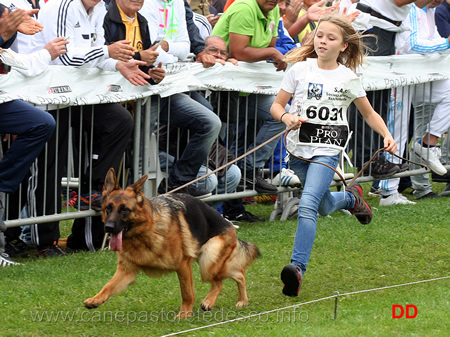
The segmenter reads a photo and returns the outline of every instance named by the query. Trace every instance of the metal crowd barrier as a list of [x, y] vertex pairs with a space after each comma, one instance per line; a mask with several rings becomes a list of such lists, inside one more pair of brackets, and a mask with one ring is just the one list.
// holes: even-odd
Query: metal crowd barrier
[[[26, 186], [21, 186], [15, 198], [8, 196], [7, 200], [8, 206], [6, 213], [6, 226], [12, 227], [87, 217], [101, 214], [94, 210], [77, 211], [70, 204], [71, 192], [75, 191], [79, 196], [82, 172], [87, 168], [92, 166], [92, 145], [95, 140], [92, 130], [75, 130], [69, 125], [67, 131], [70, 140], [67, 148], [68, 158], [66, 165], [66, 175], [61, 182], [54, 182], [62, 187], [60, 191], [58, 187], [53, 193], [62, 193], [65, 204], [60, 212], [38, 216], [33, 216], [35, 212], [33, 199], [25, 201], [28, 193]], [[151, 102], [148, 96], [144, 95], [135, 99], [131, 111], [134, 116], [135, 126], [132, 145], [124, 155], [121, 168], [118, 174], [123, 185], [127, 185], [134, 182], [144, 174], [149, 174], [149, 179], [145, 186], [144, 191], [148, 197], [156, 196], [159, 184], [168, 173], [168, 162], [164, 163], [160, 160], [159, 151], [161, 151], [159, 135], [159, 105]], [[357, 156], [357, 148], [368, 149], [371, 155], [383, 145], [377, 137], [372, 137], [369, 145], [364, 143], [366, 129], [362, 128], [359, 120], [352, 118], [353, 128], [353, 135], [347, 151], [352, 163], [347, 162], [343, 168], [344, 172], [356, 174], [364, 163], [364, 158], [368, 153], [362, 152]], [[408, 115], [401, 115], [394, 118], [410, 118], [410, 121], [405, 121], [398, 130], [402, 135], [403, 143], [398, 145], [404, 150], [403, 155], [409, 158], [409, 149], [411, 140], [418, 136], [411, 131], [410, 124], [415, 122], [428, 123], [427, 116], [420, 116], [412, 113]], [[289, 202], [293, 192], [302, 190], [298, 187], [294, 188], [278, 186], [278, 192], [279, 198], [271, 219], [281, 214], [284, 220], [293, 204]], [[231, 101], [230, 91], [221, 90], [215, 99], [227, 103], [219, 106], [228, 106], [227, 111], [222, 111], [222, 116], [226, 116], [221, 134], [229, 145], [233, 138], [227, 137], [235, 122], [230, 119], [230, 109], [235, 109]], [[208, 202], [257, 196], [256, 190], [239, 190], [231, 193], [219, 194], [213, 190], [213, 195], [202, 200]], [[393, 107], [408, 100], [404, 97], [412, 97], [418, 89], [416, 84], [399, 83], [403, 85], [402, 97], [393, 97], [390, 101]], [[450, 169], [450, 155], [449, 151], [450, 139], [448, 135], [442, 140], [443, 155], [447, 169]], [[416, 168], [395, 175], [392, 177], [402, 177], [431, 172], [422, 168]], [[266, 178], [270, 181], [276, 172], [267, 167], [264, 172]], [[374, 180], [370, 173], [358, 179], [362, 182]], [[199, 89], [208, 98], [213, 87]], [[432, 99], [421, 103], [432, 110], [433, 106]], [[255, 135], [256, 131], [247, 133], [249, 144]], [[331, 186], [338, 186], [343, 183], [335, 180]], [[254, 112], [246, 110], [236, 112], [249, 114]], [[270, 167], [278, 163], [272, 158]], [[390, 90], [383, 90], [383, 94], [389, 94]], [[432, 98], [432, 84], [429, 88]], [[368, 92], [369, 97], [376, 91]], [[87, 143], [81, 140], [90, 139]], [[46, 196], [37, 196], [38, 199]], [[17, 218], [11, 215], [18, 214]], [[236, 158], [238, 153], [233, 153]], [[282, 154], [277, 156], [282, 159]], [[36, 169], [32, 167], [30, 172]]]

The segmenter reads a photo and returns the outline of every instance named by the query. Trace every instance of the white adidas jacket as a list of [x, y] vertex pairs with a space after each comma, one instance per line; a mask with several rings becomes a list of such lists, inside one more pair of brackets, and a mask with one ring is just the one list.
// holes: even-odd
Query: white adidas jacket
[[43, 31], [34, 35], [31, 45], [33, 51], [40, 50], [50, 41], [58, 37], [65, 37], [70, 41], [66, 46], [67, 50], [66, 54], [60, 56], [51, 62], [52, 64], [81, 67], [98, 67], [105, 70], [115, 71], [117, 61], [109, 58], [108, 48], [105, 44], [103, 25], [103, 20], [106, 10], [103, 0], [95, 6], [89, 15], [86, 11], [81, 0], [52, 0], [43, 5], [39, 13], [38, 20], [44, 27]]

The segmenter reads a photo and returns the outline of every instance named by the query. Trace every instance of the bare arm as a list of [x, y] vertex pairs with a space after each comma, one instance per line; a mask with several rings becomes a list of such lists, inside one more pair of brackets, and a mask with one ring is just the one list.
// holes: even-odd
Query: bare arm
[[297, 129], [301, 127], [301, 123], [306, 122], [306, 120], [299, 117], [299, 116], [288, 113], [285, 112], [285, 107], [292, 96], [292, 94], [287, 92], [282, 89], [281, 88], [270, 110], [272, 116], [275, 120], [282, 121], [288, 128], [300, 121], [300, 123], [293, 129]]
[[229, 39], [230, 57], [234, 58], [240, 61], [251, 62], [263, 61], [266, 60], [273, 59], [275, 67], [279, 70], [285, 70], [287, 65], [284, 61], [284, 55], [275, 48], [276, 38], [272, 38], [272, 40], [268, 47], [264, 48], [256, 48], [248, 46], [250, 40], [250, 36], [233, 33], [229, 33]]
[[375, 112], [371, 105], [366, 96], [353, 100], [356, 106], [363, 116], [368, 125], [376, 132], [384, 138], [384, 150], [392, 154], [396, 153], [397, 145], [387, 127], [385, 123], [379, 114]]

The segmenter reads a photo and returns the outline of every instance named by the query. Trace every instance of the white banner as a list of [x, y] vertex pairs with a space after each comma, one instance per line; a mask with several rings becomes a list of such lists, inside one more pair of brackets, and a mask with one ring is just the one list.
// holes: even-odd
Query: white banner
[[[31, 77], [26, 76], [14, 70], [6, 75], [0, 75], [0, 104], [15, 99], [20, 99], [37, 104], [64, 105], [80, 105], [127, 101], [158, 94], [164, 97], [180, 92], [195, 90], [219, 90], [276, 95], [285, 72], [277, 72], [272, 64], [264, 62], [250, 63], [240, 62], [238, 67], [228, 63], [224, 66], [217, 64], [213, 67], [205, 69], [200, 63], [180, 63], [166, 65], [167, 77], [158, 85], [132, 86], [119, 72], [109, 72], [94, 68], [75, 68], [64, 66], [49, 66], [47, 70], [39, 76]], [[386, 57], [367, 57], [367, 63], [361, 69], [364, 87], [368, 91], [386, 89], [450, 78], [450, 55], [430, 54], [432, 55], [410, 55]]]

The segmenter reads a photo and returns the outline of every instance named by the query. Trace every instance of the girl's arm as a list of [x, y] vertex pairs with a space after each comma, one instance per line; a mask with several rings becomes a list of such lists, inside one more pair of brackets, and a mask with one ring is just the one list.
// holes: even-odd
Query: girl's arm
[[384, 150], [394, 155], [397, 149], [397, 145], [387, 127], [385, 123], [379, 114], [375, 112], [371, 105], [366, 96], [358, 98], [353, 101], [359, 111], [360, 111], [368, 125], [376, 132], [384, 138]]
[[299, 117], [300, 116], [290, 114], [285, 111], [285, 107], [291, 98], [292, 94], [287, 92], [282, 89], [281, 88], [270, 110], [272, 117], [276, 120], [282, 121], [288, 128], [300, 121], [299, 125], [295, 127], [294, 126], [293, 130], [298, 129], [301, 125], [302, 122], [306, 122], [306, 120]]

